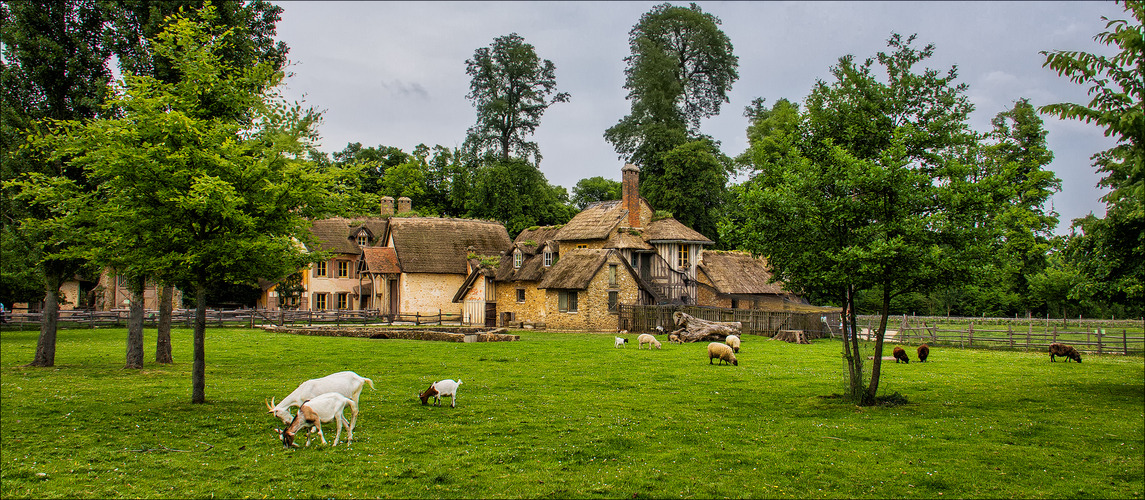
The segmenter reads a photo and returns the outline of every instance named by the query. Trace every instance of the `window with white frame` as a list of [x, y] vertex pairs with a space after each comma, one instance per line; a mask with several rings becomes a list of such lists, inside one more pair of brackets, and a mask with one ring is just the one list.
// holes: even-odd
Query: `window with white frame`
[[550, 250], [546, 249], [543, 256], [543, 262], [545, 267], [550, 267], [554, 264], [554, 260], [555, 254]]
[[520, 268], [523, 260], [523, 256], [520, 250], [514, 251], [513, 260], [513, 264], [514, 268]]

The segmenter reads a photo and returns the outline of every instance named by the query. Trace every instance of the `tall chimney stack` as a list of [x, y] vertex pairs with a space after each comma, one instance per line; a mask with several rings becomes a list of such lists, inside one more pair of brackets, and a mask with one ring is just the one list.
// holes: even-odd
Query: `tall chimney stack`
[[632, 164], [626, 164], [622, 169], [622, 206], [628, 210], [628, 227], [637, 228], [641, 227], [640, 210], [641, 206], [640, 202], [639, 187], [639, 167]]
[[380, 202], [380, 214], [383, 216], [394, 216], [394, 198], [387, 196], [382, 196]]
[[403, 213], [408, 212], [412, 210], [412, 200], [409, 198], [404, 196], [397, 199], [397, 213]]

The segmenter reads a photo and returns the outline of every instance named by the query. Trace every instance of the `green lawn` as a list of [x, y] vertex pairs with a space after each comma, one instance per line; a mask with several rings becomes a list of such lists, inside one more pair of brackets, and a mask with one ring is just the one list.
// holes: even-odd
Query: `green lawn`
[[[62, 330], [55, 369], [22, 368], [33, 356], [37, 332], [0, 332], [0, 496], [7, 498], [266, 497], [575, 498], [762, 497], [996, 497], [1142, 498], [1145, 473], [1145, 362], [1141, 357], [1086, 356], [1083, 364], [1050, 362], [1047, 354], [934, 348], [929, 363], [884, 364], [882, 389], [905, 396], [909, 404], [862, 409], [830, 395], [842, 392], [845, 370], [837, 340], [796, 345], [746, 337], [737, 367], [708, 365], [705, 344], [665, 345], [660, 351], [637, 350], [634, 335], [628, 348], [612, 348], [612, 335], [519, 332], [522, 342], [473, 344], [296, 336], [245, 329], [207, 330], [207, 405], [190, 405], [190, 331], [174, 332], [175, 365], [122, 370], [126, 329]], [[348, 369], [373, 379], [378, 390], [364, 389], [354, 444], [284, 450], [274, 431], [278, 422], [266, 414], [263, 398], [281, 398], [306, 379]], [[463, 380], [456, 408], [421, 406], [415, 394], [443, 377]], [[147, 344], [153, 359], [154, 331], [148, 331]], [[335, 428], [326, 423], [330, 443]]]

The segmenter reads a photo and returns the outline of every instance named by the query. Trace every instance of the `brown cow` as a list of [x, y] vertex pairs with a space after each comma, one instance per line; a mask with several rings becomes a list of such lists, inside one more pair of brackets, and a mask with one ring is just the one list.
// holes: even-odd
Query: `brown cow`
[[895, 347], [893, 351], [893, 355], [897, 364], [899, 362], [909, 363], [909, 358], [907, 355], [905, 350], [901, 347]]
[[1080, 363], [1082, 362], [1079, 352], [1073, 347], [1069, 345], [1057, 343], [1052, 343], [1049, 347], [1051, 362], [1055, 362], [1055, 356], [1067, 357], [1067, 364], [1069, 359]]

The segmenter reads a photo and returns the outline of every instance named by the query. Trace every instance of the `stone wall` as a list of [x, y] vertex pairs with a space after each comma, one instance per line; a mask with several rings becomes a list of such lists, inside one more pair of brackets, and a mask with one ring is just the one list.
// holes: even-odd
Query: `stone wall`
[[[624, 265], [619, 254], [614, 252], [608, 258], [590, 282], [586, 290], [578, 291], [578, 312], [559, 312], [559, 289], [545, 289], [545, 308], [549, 311], [547, 325], [548, 330], [592, 331], [601, 332], [616, 331], [618, 320], [618, 313], [608, 311], [608, 291], [618, 291], [618, 304], [638, 304], [639, 289], [634, 276], [627, 271], [628, 267]], [[617, 264], [617, 286], [613, 287], [609, 285], [609, 264]]]
[[[547, 324], [547, 313], [545, 303], [545, 291], [536, 288], [538, 281], [523, 281], [521, 282], [498, 282], [496, 288], [497, 311], [499, 315], [498, 326], [513, 327], [522, 327], [526, 325], [531, 325], [537, 328], [545, 328]], [[500, 314], [506, 312], [513, 312], [514, 320], [509, 324], [501, 324], [501, 318]], [[520, 287], [525, 290], [525, 303], [517, 302], [517, 291]]]
[[454, 342], [489, 342], [516, 341], [520, 340], [519, 335], [515, 335], [484, 330], [476, 328], [459, 328], [437, 327], [433, 329], [415, 328], [353, 327], [320, 326], [304, 327], [294, 327], [262, 326], [265, 331], [300, 335], [367, 338], [374, 339], [397, 339]]

